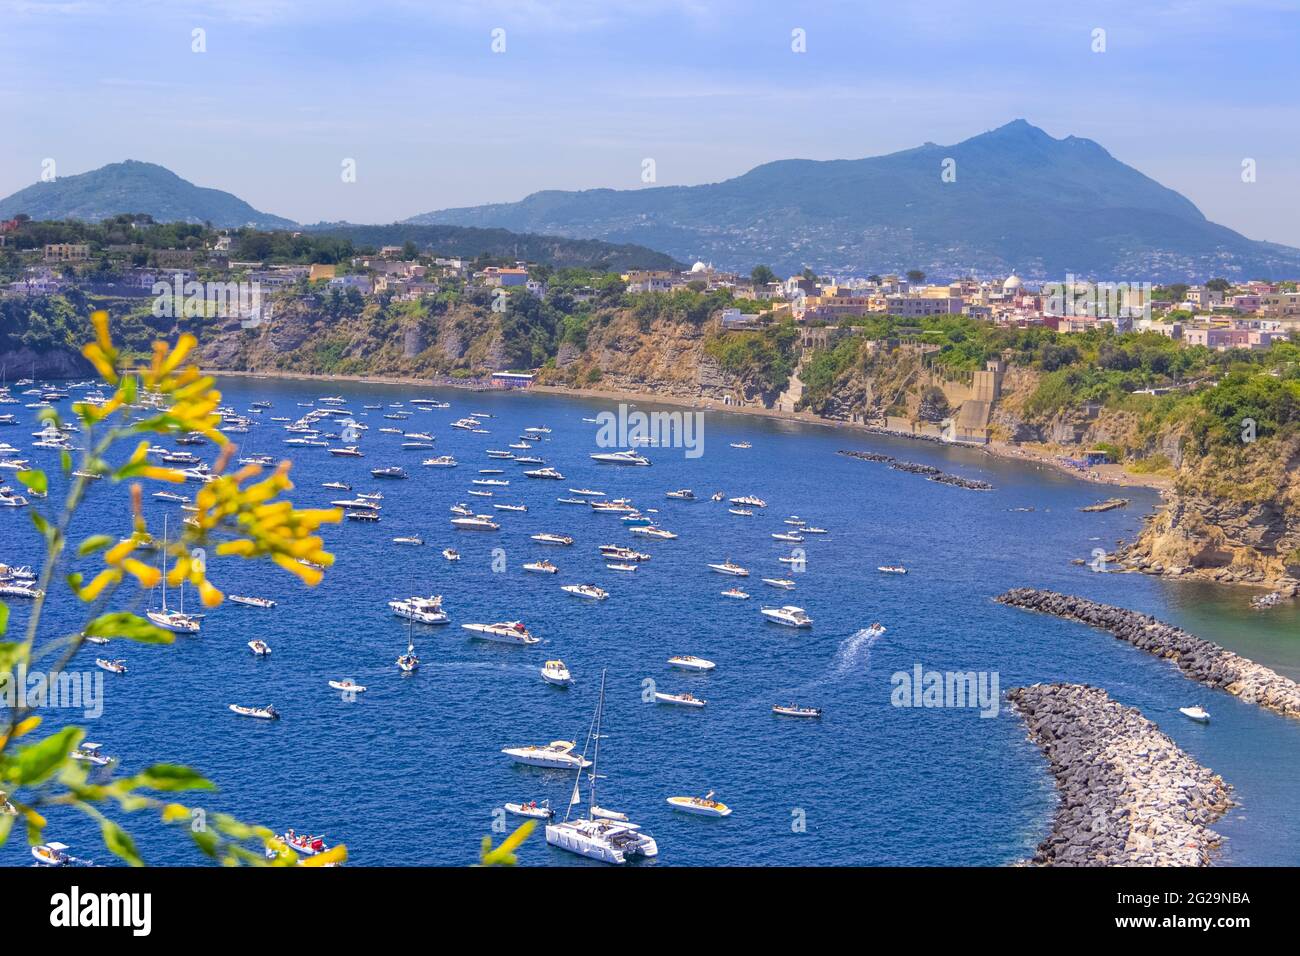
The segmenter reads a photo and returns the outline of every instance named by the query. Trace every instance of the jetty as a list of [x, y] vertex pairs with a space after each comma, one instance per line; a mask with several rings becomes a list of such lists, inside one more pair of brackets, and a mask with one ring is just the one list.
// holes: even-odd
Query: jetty
[[1117, 638], [1174, 663], [1188, 677], [1288, 717], [1300, 718], [1300, 685], [1290, 679], [1218, 645], [1149, 615], [1053, 591], [1017, 587], [995, 598], [998, 603], [1080, 622], [1108, 631]]
[[1080, 512], [1103, 512], [1127, 506], [1131, 502], [1127, 498], [1111, 498], [1110, 499], [1080, 508]]
[[1012, 688], [1005, 696], [1025, 723], [1029, 738], [1047, 758], [1060, 798], [1050, 835], [1039, 844], [1028, 866], [1205, 866], [1210, 864], [1223, 838], [1209, 827], [1232, 806], [1231, 788], [1221, 777], [1196, 762], [1138, 710], [1113, 700], [1105, 690], [1087, 685], [1061, 683]]
[[970, 479], [946, 473], [934, 466], [897, 459], [888, 455], [852, 450], [839, 450], [837, 454], [865, 461], [888, 464], [890, 468], [906, 473], [919, 475], [936, 482], [970, 490], [986, 491], [994, 488], [990, 483], [976, 479]]

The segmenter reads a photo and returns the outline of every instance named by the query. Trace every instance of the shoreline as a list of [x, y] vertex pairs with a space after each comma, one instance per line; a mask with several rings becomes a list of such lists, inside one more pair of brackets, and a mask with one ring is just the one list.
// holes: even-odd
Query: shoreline
[[793, 412], [762, 407], [722, 405], [711, 399], [617, 389], [579, 389], [550, 385], [533, 385], [526, 388], [475, 389], [413, 377], [373, 375], [324, 375], [296, 372], [207, 369], [210, 375], [273, 380], [348, 382], [352, 383], [458, 389], [474, 394], [486, 392], [509, 394], [537, 393], [575, 398], [665, 405], [678, 408], [757, 417], [878, 436], [892, 437], [977, 451], [1003, 460], [1049, 468], [1061, 474], [1094, 484], [1152, 489], [1164, 496], [1172, 489], [1173, 480], [1166, 477], [1131, 473], [1119, 465], [1098, 466], [1086, 472], [1064, 465], [1057, 454], [1025, 445], [991, 441], [986, 444], [948, 443], [867, 424], [827, 419], [809, 412]]

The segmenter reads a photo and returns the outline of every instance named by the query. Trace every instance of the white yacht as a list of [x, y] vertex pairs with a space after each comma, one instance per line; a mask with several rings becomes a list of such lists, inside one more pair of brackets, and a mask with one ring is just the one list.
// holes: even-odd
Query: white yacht
[[763, 578], [763, 583], [776, 588], [789, 590], [793, 590], [796, 586], [794, 581], [789, 579]]
[[1210, 713], [1197, 705], [1189, 707], [1179, 708], [1180, 713], [1195, 721], [1202, 723], [1208, 723], [1210, 719]]
[[577, 769], [590, 767], [592, 762], [572, 753], [576, 746], [576, 742], [557, 740], [545, 746], [534, 746], [502, 748], [501, 752], [509, 756], [517, 763], [533, 766], [562, 769]]
[[538, 469], [530, 470], [524, 472], [525, 476], [530, 478], [541, 479], [563, 480], [565, 476], [554, 468], [548, 467]]
[[454, 467], [458, 466], [458, 462], [452, 455], [442, 455], [422, 461], [422, 466], [445, 468]]
[[780, 607], [763, 606], [760, 611], [768, 620], [791, 627], [800, 628], [812, 627], [813, 620], [804, 609], [788, 605]]
[[655, 695], [656, 703], [694, 708], [703, 708], [707, 702], [687, 692], [676, 694], [670, 694], [656, 691]]
[[718, 573], [734, 576], [744, 577], [749, 575], [749, 570], [728, 560], [721, 563], [712, 563], [707, 566]]
[[722, 597], [734, 599], [749, 599], [750, 595], [738, 587], [733, 587], [720, 592]]
[[667, 660], [668, 665], [679, 669], [695, 671], [711, 671], [717, 666], [714, 662], [690, 655], [676, 655]]
[[801, 543], [806, 540], [802, 535], [791, 532], [775, 532], [770, 535], [775, 540], [787, 542]]
[[500, 525], [487, 515], [474, 515], [454, 518], [451, 522], [452, 526], [460, 530], [483, 531], [495, 531], [500, 529]]
[[559, 535], [551, 533], [539, 533], [531, 536], [531, 540], [535, 541], [542, 544], [566, 546], [572, 546], [574, 539], [566, 535]]
[[658, 855], [657, 843], [637, 825], [628, 821], [625, 815], [599, 810], [597, 802], [597, 783], [602, 777], [597, 771], [603, 714], [605, 675], [602, 671], [601, 691], [587, 744], [593, 747], [588, 778], [589, 800], [586, 818], [569, 819], [575, 807], [582, 803], [581, 788], [585, 756], [577, 767], [573, 793], [563, 821], [546, 825], [547, 844], [572, 853], [607, 863], [622, 864], [635, 859], [653, 858]]
[[540, 672], [542, 678], [548, 683], [559, 686], [569, 686], [573, 684], [573, 679], [569, 670], [562, 660], [557, 659], [546, 661]]
[[575, 596], [593, 600], [605, 600], [609, 595], [606, 591], [597, 586], [589, 584], [562, 585], [562, 590]]
[[526, 563], [522, 566], [524, 570], [529, 572], [553, 574], [558, 573], [558, 567], [548, 560], [544, 560]]
[[680, 537], [675, 533], [671, 532], [653, 525], [632, 526], [628, 530], [633, 533], [665, 540], [672, 540]]
[[406, 599], [391, 600], [388, 605], [396, 616], [419, 623], [434, 625], [448, 623], [449, 618], [442, 606], [442, 595], [435, 595], [427, 597], [414, 596]]
[[691, 489], [681, 489], [674, 491], [670, 491], [666, 493], [666, 498], [681, 500], [695, 500], [696, 496]]
[[730, 503], [734, 505], [748, 507], [764, 508], [768, 505], [764, 500], [755, 496], [747, 496], [734, 497], [729, 499]]
[[623, 465], [644, 466], [649, 466], [651, 463], [649, 459], [632, 450], [626, 451], [590, 454], [591, 459], [598, 462]]
[[462, 624], [463, 628], [471, 631], [478, 639], [490, 641], [528, 646], [539, 643], [541, 639], [531, 634], [523, 623], [518, 621], [487, 624], [479, 623]]

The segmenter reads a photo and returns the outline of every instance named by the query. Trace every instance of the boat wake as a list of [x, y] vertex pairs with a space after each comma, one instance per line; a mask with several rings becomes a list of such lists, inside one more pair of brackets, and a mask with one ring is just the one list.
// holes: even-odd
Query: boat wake
[[855, 672], [865, 672], [869, 667], [872, 647], [884, 633], [884, 629], [873, 625], [855, 632], [843, 641], [837, 651], [831, 666], [830, 680], [839, 680]]

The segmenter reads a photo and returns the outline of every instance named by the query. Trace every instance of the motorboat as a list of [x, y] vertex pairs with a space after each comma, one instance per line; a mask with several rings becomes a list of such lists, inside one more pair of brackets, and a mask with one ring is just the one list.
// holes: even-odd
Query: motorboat
[[549, 820], [554, 818], [555, 811], [549, 807], [548, 801], [543, 801], [540, 805], [535, 801], [515, 803], [509, 802], [503, 804], [504, 809], [512, 815], [535, 819], [542, 819]]
[[400, 536], [392, 539], [394, 544], [410, 546], [423, 546], [423, 539], [417, 536]]
[[347, 457], [360, 458], [364, 457], [364, 453], [359, 450], [356, 446], [343, 446], [345, 447], [331, 448], [329, 450], [330, 454], [339, 457]]
[[801, 543], [806, 540], [802, 535], [790, 532], [774, 532], [770, 536], [775, 540], [787, 542]]
[[694, 671], [711, 671], [717, 666], [714, 662], [690, 655], [676, 655], [667, 660], [668, 665], [680, 669]]
[[229, 595], [227, 599], [232, 602], [238, 604], [263, 609], [275, 608], [276, 604], [274, 600], [259, 597], [236, 595]]
[[95, 662], [98, 667], [106, 671], [117, 674], [126, 674], [128, 671], [124, 659], [114, 659], [96, 658]]
[[562, 660], [556, 659], [546, 661], [544, 665], [540, 670], [541, 677], [547, 682], [559, 686], [569, 686], [573, 684], [573, 679], [569, 670]]
[[483, 497], [488, 498], [493, 497], [493, 492], [489, 491], [477, 490], [472, 489], [467, 492], [469, 496]]
[[228, 709], [238, 714], [259, 719], [266, 719], [271, 720], [280, 718], [280, 714], [270, 705], [259, 707], [244, 706], [231, 704]]
[[747, 496], [732, 497], [729, 500], [731, 504], [744, 507], [765, 508], [767, 505], [766, 501], [756, 496], [745, 495]]
[[467, 517], [473, 516], [474, 512], [464, 503], [456, 503], [449, 508], [450, 512], [457, 515]]
[[278, 835], [272, 839], [266, 850], [266, 857], [273, 859], [287, 849], [292, 851], [299, 856], [312, 857], [326, 852], [329, 848], [322, 837], [314, 835], [299, 835], [292, 829], [288, 829], [285, 833]]
[[773, 705], [772, 710], [773, 714], [803, 718], [820, 718], [822, 715], [822, 710], [818, 708], [800, 706], [793, 703], [783, 705]]
[[572, 741], [556, 740], [545, 746], [507, 747], [500, 751], [509, 756], [517, 763], [532, 766], [560, 769], [584, 769], [591, 766], [593, 762], [571, 752], [576, 748], [576, 742]]
[[442, 606], [442, 595], [434, 595], [429, 597], [414, 596], [406, 599], [398, 599], [388, 602], [390, 608], [396, 616], [418, 623], [433, 625], [448, 623], [449, 618]]
[[562, 590], [575, 596], [593, 600], [605, 600], [609, 595], [606, 591], [597, 586], [589, 584], [562, 585]]
[[665, 540], [672, 540], [680, 537], [675, 533], [671, 532], [653, 525], [647, 525], [643, 526], [636, 526], [629, 528], [629, 532]]
[[572, 494], [585, 497], [606, 497], [606, 492], [585, 488], [570, 488], [569, 491]]
[[458, 466], [458, 462], [452, 455], [441, 455], [433, 458], [425, 459], [422, 463], [423, 466], [428, 467], [449, 468]]
[[696, 496], [691, 489], [681, 489], [674, 491], [670, 491], [666, 493], [666, 498], [681, 500], [695, 500]]
[[357, 511], [346, 511], [343, 516], [349, 520], [365, 522], [377, 522], [381, 519], [377, 511], [369, 510], [359, 510]]
[[597, 500], [588, 501], [593, 512], [600, 513], [634, 514], [638, 510], [626, 499], [616, 499], [611, 501]]
[[116, 761], [116, 758], [102, 753], [102, 743], [85, 742], [68, 754], [69, 758], [80, 762], [89, 763], [95, 766], [108, 766]]
[[763, 583], [776, 588], [790, 590], [795, 589], [795, 581], [788, 579], [762, 578]]
[[510, 481], [506, 480], [490, 478], [479, 478], [477, 479], [472, 479], [471, 484], [476, 486], [499, 487], [509, 486]]
[[331, 688], [344, 692], [355, 693], [360, 693], [365, 692], [367, 688], [363, 685], [360, 685], [349, 679], [343, 680], [330, 680], [328, 683]]
[[458, 561], [461, 559], [458, 551], [452, 548], [446, 548], [441, 552], [444, 558], [449, 561]]
[[632, 450], [618, 452], [590, 454], [590, 458], [595, 461], [603, 463], [623, 465], [648, 466], [652, 463], [648, 458]]
[[515, 513], [525, 513], [529, 510], [525, 504], [507, 504], [497, 503], [493, 505], [493, 509]]
[[558, 567], [548, 560], [542, 560], [523, 564], [523, 570], [531, 572], [553, 574], [558, 573]]
[[713, 791], [709, 791], [704, 797], [675, 796], [667, 798], [667, 803], [675, 809], [694, 814], [715, 817], [726, 817], [732, 813], [732, 809], [725, 804], [713, 799]]
[[651, 555], [618, 545], [600, 545], [599, 550], [606, 559], [612, 558], [622, 562], [643, 562], [651, 560]]
[[451, 525], [459, 530], [480, 531], [495, 531], [500, 529], [500, 525], [487, 515], [460, 516], [451, 520]]
[[571, 536], [549, 533], [539, 533], [531, 536], [531, 540], [535, 541], [542, 544], [566, 546], [571, 546], [574, 540]]
[[409, 477], [403, 468], [396, 466], [391, 466], [382, 468], [372, 469], [371, 474], [373, 478], [394, 479], [405, 479]]
[[521, 645], [533, 645], [539, 643], [541, 639], [531, 634], [523, 623], [518, 621], [500, 622], [490, 624], [476, 623], [462, 624], [463, 628], [471, 631], [476, 638], [489, 641]]
[[763, 606], [760, 612], [770, 621], [792, 627], [799, 628], [812, 627], [813, 619], [801, 608], [788, 605], [780, 607]]
[[1210, 719], [1210, 713], [1198, 705], [1184, 708], [1179, 708], [1180, 713], [1195, 721], [1203, 723], [1208, 723]]
[[606, 566], [607, 570], [622, 572], [634, 572], [638, 569], [639, 565], [635, 564], [619, 563], [607, 563]]
[[748, 599], [751, 597], [748, 593], [737, 587], [733, 587], [720, 592], [722, 596], [733, 599]]
[[804, 526], [802, 529], [803, 533], [815, 535], [823, 535], [829, 533], [826, 529], [814, 526]]
[[58, 842], [52, 842], [32, 847], [31, 852], [38, 866], [51, 867], [80, 866], [87, 866], [92, 865], [87, 861], [71, 856], [68, 845]]
[[657, 842], [637, 825], [628, 821], [626, 815], [599, 809], [597, 799], [597, 784], [603, 777], [597, 771], [599, 756], [604, 704], [605, 672], [602, 672], [601, 688], [596, 711], [586, 745], [592, 748], [591, 772], [587, 776], [589, 795], [587, 818], [569, 819], [575, 807], [582, 803], [581, 786], [584, 775], [581, 762], [575, 770], [574, 788], [563, 822], [547, 824], [545, 832], [548, 845], [585, 857], [613, 864], [622, 864], [635, 859], [646, 859], [658, 856]]
[[888, 565], [886, 566], [878, 566], [877, 570], [882, 573], [897, 574], [906, 574], [908, 573], [906, 568], [900, 565]]
[[563, 480], [565, 476], [551, 466], [538, 469], [524, 471], [524, 475], [529, 478], [542, 479]]
[[752, 517], [754, 513], [752, 510], [743, 508], [728, 508], [729, 513], [738, 516], [743, 516]]
[[486, 452], [487, 457], [494, 459], [507, 460], [512, 459], [515, 457], [513, 452], [508, 450], [492, 449], [488, 449]]
[[351, 486], [345, 483], [336, 481], [323, 483], [322, 487], [333, 490], [351, 491]]
[[749, 575], [749, 570], [728, 560], [720, 563], [712, 563], [708, 565], [709, 568], [718, 573], [734, 576], [744, 577]]
[[749, 449], [753, 447], [751, 443], [747, 441], [741, 441], [739, 442], [734, 442], [730, 443], [730, 447], [738, 449]]
[[703, 708], [707, 702], [687, 692], [676, 694], [670, 694], [656, 691], [655, 696], [656, 702], [661, 704], [697, 708]]
[[260, 639], [254, 639], [247, 642], [247, 646], [251, 649], [254, 655], [261, 657], [269, 656], [271, 653], [271, 648], [266, 642]]

